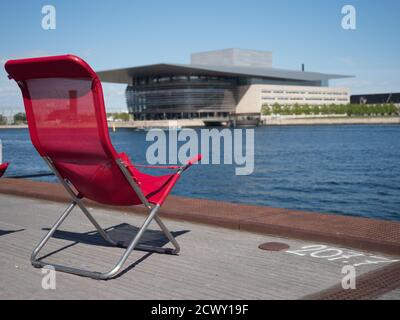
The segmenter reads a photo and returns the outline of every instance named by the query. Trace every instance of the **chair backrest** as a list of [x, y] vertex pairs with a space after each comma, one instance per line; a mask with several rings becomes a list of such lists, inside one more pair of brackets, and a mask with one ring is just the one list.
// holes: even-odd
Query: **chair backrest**
[[79, 161], [86, 162], [102, 160], [114, 156], [115, 152], [110, 142], [108, 132], [101, 84], [95, 72], [80, 58], [70, 55], [61, 56], [18, 60], [12, 60], [6, 63], [5, 67], [10, 76], [18, 83], [22, 92], [32, 141], [41, 156], [49, 157], [54, 161]]
[[81, 59], [72, 55], [59, 56], [16, 60], [11, 60], [6, 63], [5, 67], [10, 77], [16, 81], [22, 92], [27, 118], [32, 143], [42, 157], [50, 158], [62, 177], [71, 181], [76, 189], [84, 196], [99, 202], [111, 204], [134, 204], [137, 199], [130, 190], [131, 201], [113, 194], [116, 188], [122, 188], [118, 193], [127, 189], [128, 183], [114, 161], [118, 156], [110, 141], [107, 123], [101, 83], [95, 72]]

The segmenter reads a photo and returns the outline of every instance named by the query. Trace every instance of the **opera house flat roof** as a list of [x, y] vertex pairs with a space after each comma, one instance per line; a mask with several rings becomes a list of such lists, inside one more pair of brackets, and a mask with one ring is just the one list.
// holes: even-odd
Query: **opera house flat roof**
[[127, 84], [131, 83], [133, 77], [184, 75], [233, 76], [265, 78], [296, 80], [307, 81], [322, 81], [326, 80], [353, 77], [348, 75], [330, 74], [281, 69], [273, 68], [248, 67], [244, 66], [218, 66], [206, 65], [184, 64], [175, 64], [163, 63], [157, 64], [117, 69], [96, 72], [100, 78], [102, 82], [121, 83]]

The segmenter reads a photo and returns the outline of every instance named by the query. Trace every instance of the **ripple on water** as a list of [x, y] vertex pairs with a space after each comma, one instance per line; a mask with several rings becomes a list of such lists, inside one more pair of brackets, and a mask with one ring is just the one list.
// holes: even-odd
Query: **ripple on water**
[[[192, 167], [179, 182], [173, 193], [179, 195], [303, 210], [360, 216], [400, 221], [400, 126], [315, 126], [263, 127], [255, 129], [255, 170], [252, 176], [235, 176], [234, 165], [205, 165]], [[24, 174], [48, 170], [46, 166], [34, 150], [25, 129], [0, 130], [0, 138], [3, 142], [4, 150], [4, 161], [10, 161], [11, 165], [8, 174]], [[145, 141], [146, 133], [127, 129], [120, 129], [110, 135], [117, 150], [126, 152], [138, 163], [145, 163], [146, 148], [151, 143]], [[54, 178], [46, 178], [41, 179], [54, 182]], [[158, 175], [164, 172], [156, 171]]]

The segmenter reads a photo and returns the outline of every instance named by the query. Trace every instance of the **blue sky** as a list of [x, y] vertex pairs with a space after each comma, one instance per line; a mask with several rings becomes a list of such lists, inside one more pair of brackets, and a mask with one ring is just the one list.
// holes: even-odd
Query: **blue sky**
[[[274, 51], [274, 67], [297, 69], [305, 62], [306, 70], [355, 75], [354, 79], [334, 80], [330, 85], [350, 87], [351, 93], [368, 93], [400, 91], [400, 43], [399, 39], [400, 23], [400, 1], [396, 0], [282, 0], [278, 1], [258, 0], [206, 0], [196, 1], [188, 0], [104, 1], [81, 0], [67, 1], [6, 0], [1, 2], [0, 17], [0, 112], [8, 112], [12, 109], [22, 109], [22, 100], [15, 84], [7, 79], [3, 66], [6, 59], [15, 58], [72, 53], [82, 57], [97, 70], [163, 62], [189, 63], [190, 52], [195, 52], [234, 47]], [[105, 84], [106, 104], [109, 111], [125, 109], [124, 86]], [[57, 30], [45, 30], [41, 29], [42, 7], [47, 4], [55, 5], [57, 15]], [[357, 30], [345, 30], [341, 27], [342, 7], [348, 3], [357, 9]]]

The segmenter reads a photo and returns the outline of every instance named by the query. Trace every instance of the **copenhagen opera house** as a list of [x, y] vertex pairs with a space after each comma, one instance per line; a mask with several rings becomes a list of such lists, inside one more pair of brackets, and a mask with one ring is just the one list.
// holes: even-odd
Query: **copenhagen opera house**
[[127, 108], [135, 120], [162, 120], [185, 119], [200, 119], [206, 123], [212, 124], [230, 121], [259, 121], [262, 106], [278, 103], [283, 105], [306, 104], [310, 105], [343, 104], [349, 103], [349, 93], [347, 88], [329, 87], [329, 80], [348, 77], [343, 75], [279, 69], [272, 67], [272, 52], [240, 49], [225, 49], [216, 51], [197, 53], [191, 54], [191, 64], [176, 64], [164, 63], [97, 72], [101, 80], [106, 82], [127, 84], [126, 93]]

